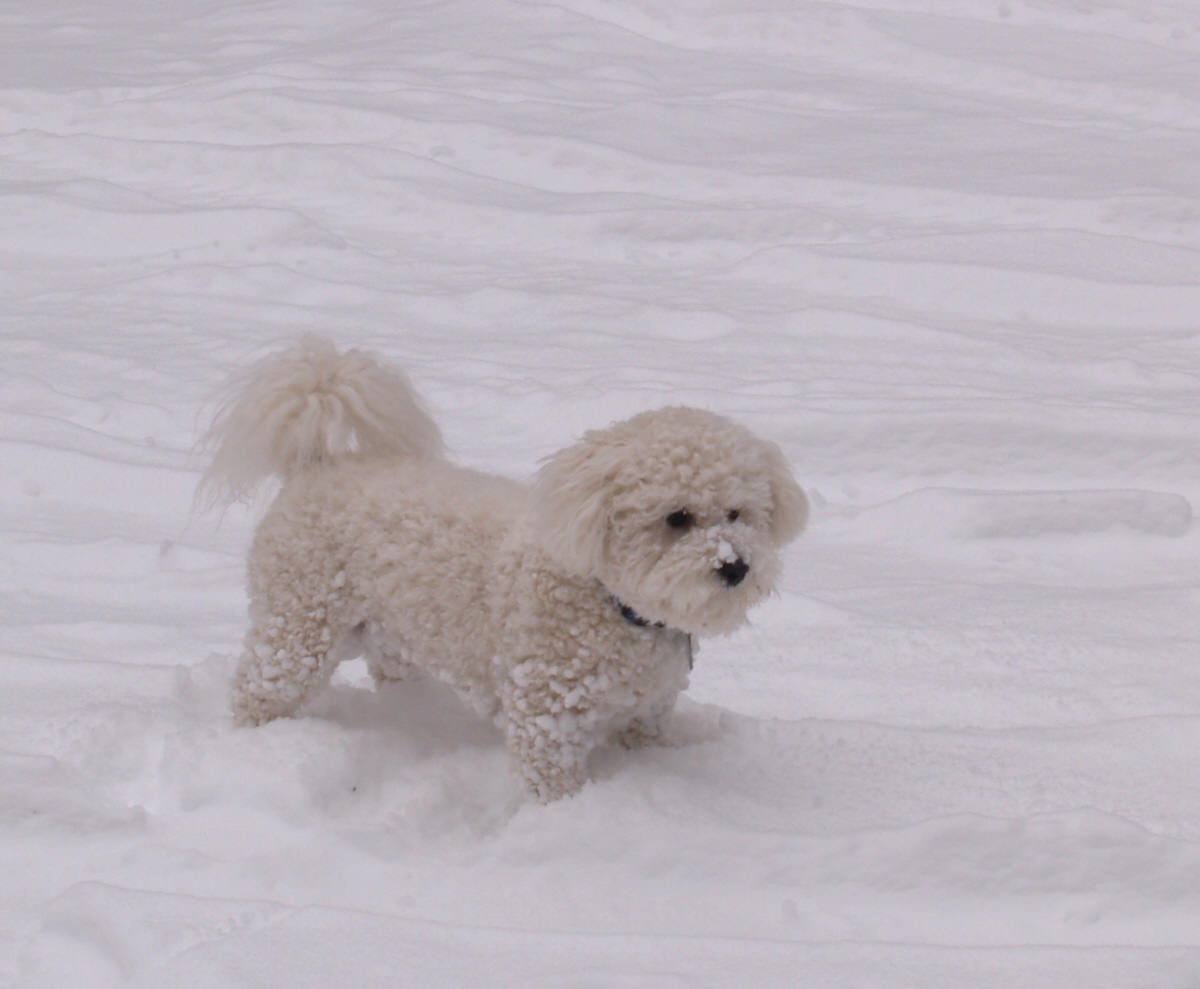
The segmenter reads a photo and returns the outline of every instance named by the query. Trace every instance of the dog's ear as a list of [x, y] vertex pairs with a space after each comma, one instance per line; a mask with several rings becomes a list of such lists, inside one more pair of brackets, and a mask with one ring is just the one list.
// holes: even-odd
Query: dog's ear
[[768, 463], [769, 483], [773, 504], [771, 515], [770, 531], [775, 544], [781, 546], [791, 541], [799, 535], [806, 525], [809, 514], [809, 505], [807, 497], [795, 480], [780, 448], [774, 443], [763, 441]]
[[623, 462], [617, 450], [598, 433], [589, 433], [578, 443], [555, 454], [544, 464], [534, 481], [532, 492], [532, 510], [534, 527], [543, 547], [552, 558], [569, 572], [581, 576], [592, 576], [601, 564], [606, 545], [612, 484]]

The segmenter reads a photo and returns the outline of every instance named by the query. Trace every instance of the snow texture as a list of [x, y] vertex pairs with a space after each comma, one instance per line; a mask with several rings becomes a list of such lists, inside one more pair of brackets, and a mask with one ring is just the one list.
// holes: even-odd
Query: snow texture
[[[0, 673], [0, 985], [19, 987], [517, 987], [539, 989], [908, 989], [1196, 989], [1200, 982], [1200, 538], [1192, 517], [1200, 492], [1200, 9], [1193, 0], [597, 0], [386, 3], [381, 0], [51, 0], [0, 5], [0, 541]], [[781, 445], [814, 501], [809, 530], [786, 551], [784, 589], [733, 636], [704, 643], [665, 748], [599, 751], [580, 795], [544, 808], [528, 801], [507, 769], [501, 737], [434, 683], [373, 684], [351, 663], [309, 716], [236, 730], [227, 687], [245, 623], [244, 556], [261, 504], [193, 515], [201, 437], [220, 382], [279, 344], [313, 330], [404, 367], [461, 464], [519, 479], [587, 430], [665, 403], [711, 407]]]

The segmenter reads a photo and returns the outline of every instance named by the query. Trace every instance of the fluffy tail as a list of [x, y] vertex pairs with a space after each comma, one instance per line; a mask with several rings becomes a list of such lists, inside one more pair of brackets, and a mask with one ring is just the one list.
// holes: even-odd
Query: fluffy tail
[[273, 474], [285, 479], [313, 466], [330, 464], [350, 454], [432, 458], [442, 454], [442, 440], [437, 426], [421, 406], [407, 379], [399, 370], [383, 365], [370, 354], [351, 349], [340, 355], [330, 341], [312, 335], [301, 340], [293, 349], [264, 358], [235, 379], [202, 445], [213, 452], [210, 465], [201, 481], [197, 496], [203, 504], [227, 503], [250, 495], [259, 484]]

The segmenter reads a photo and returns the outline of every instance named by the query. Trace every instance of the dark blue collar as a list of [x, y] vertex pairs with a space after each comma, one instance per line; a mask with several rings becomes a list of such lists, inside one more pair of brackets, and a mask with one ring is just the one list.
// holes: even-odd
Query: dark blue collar
[[650, 622], [638, 614], [630, 607], [622, 602], [614, 596], [612, 600], [617, 607], [621, 615], [625, 620], [638, 627], [644, 627], [665, 628], [665, 622]]

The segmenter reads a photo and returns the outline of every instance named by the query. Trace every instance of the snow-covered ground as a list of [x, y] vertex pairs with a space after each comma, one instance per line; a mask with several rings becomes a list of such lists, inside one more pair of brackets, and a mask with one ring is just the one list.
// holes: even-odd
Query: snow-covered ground
[[[1194, 989], [1200, 985], [1200, 524], [1200, 8], [1194, 0], [422, 0], [12, 0], [0, 4], [0, 984], [33, 989], [136, 987], [530, 987], [534, 989], [1057, 989]], [[461, 462], [518, 478], [585, 429], [661, 403], [695, 403], [732, 415], [783, 446], [816, 506], [810, 531], [788, 550], [785, 589], [738, 635], [705, 643], [669, 749], [603, 752], [582, 795], [544, 808], [528, 802], [510, 776], [499, 736], [430, 685], [396, 685], [376, 694], [353, 663], [309, 718], [233, 729], [225, 693], [243, 627], [242, 559], [258, 508], [194, 516], [195, 444], [222, 379], [276, 342], [311, 328], [401, 362], [428, 400]]]

